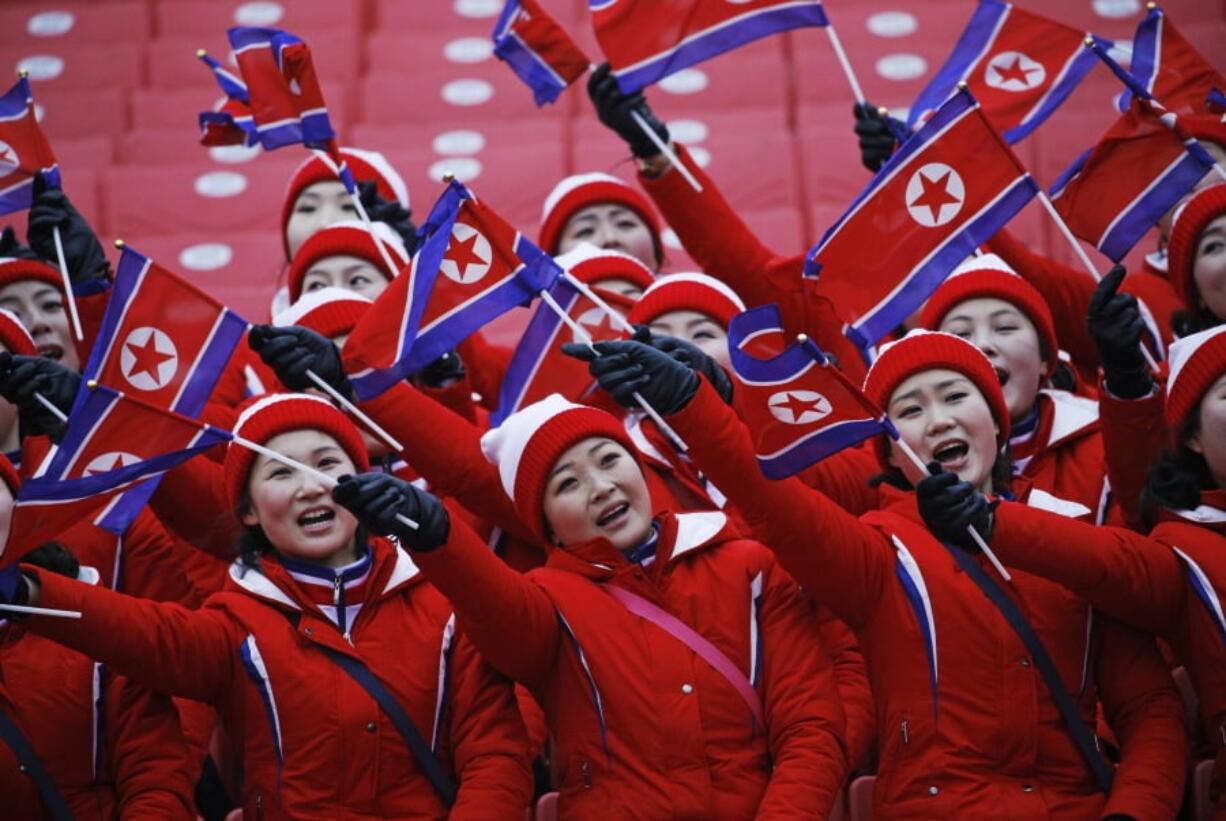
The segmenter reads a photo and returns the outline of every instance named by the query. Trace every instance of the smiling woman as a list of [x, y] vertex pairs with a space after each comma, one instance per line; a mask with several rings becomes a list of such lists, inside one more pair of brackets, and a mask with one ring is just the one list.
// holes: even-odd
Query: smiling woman
[[59, 271], [34, 260], [0, 260], [0, 307], [16, 315], [34, 340], [38, 354], [52, 358], [72, 370], [79, 370], [80, 362], [69, 324], [69, 316], [64, 302], [62, 278]]

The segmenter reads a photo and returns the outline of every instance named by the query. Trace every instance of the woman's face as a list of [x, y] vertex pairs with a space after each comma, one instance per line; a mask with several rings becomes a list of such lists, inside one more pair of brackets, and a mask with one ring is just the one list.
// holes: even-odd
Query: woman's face
[[[932, 369], [915, 374], [899, 385], [890, 398], [886, 413], [902, 438], [926, 465], [934, 459], [982, 492], [991, 492], [991, 476], [997, 453], [996, 441], [999, 429], [981, 392], [968, 378], [959, 372], [947, 369]], [[891, 445], [890, 462], [915, 482], [919, 471], [896, 445]]]
[[1199, 235], [1193, 265], [1193, 280], [1202, 305], [1220, 321], [1226, 321], [1226, 214], [1212, 221]]
[[0, 289], [0, 306], [16, 315], [33, 339], [40, 355], [53, 359], [73, 371], [79, 371], [80, 363], [70, 328], [68, 312], [59, 289], [42, 280], [29, 279], [13, 282]]
[[950, 310], [942, 320], [939, 330], [958, 336], [972, 343], [984, 353], [996, 370], [1012, 420], [1022, 420], [1033, 410], [1043, 376], [1044, 366], [1038, 332], [1029, 318], [1012, 303], [996, 298], [976, 298], [961, 303]]
[[314, 263], [303, 276], [302, 294], [329, 287], [337, 287], [353, 291], [374, 300], [389, 285], [389, 280], [380, 268], [366, 260], [350, 256], [335, 256], [324, 258]]
[[683, 340], [692, 343], [713, 359], [727, 371], [731, 371], [726, 329], [710, 317], [696, 311], [682, 310], [665, 313], [652, 320], [649, 325], [653, 333]]
[[584, 208], [574, 213], [563, 227], [558, 244], [558, 254], [566, 253], [585, 241], [599, 248], [616, 250], [634, 257], [653, 271], [658, 267], [651, 230], [638, 214], [625, 206], [615, 203], [598, 203]]
[[600, 537], [606, 538], [620, 551], [633, 549], [647, 538], [651, 527], [651, 502], [644, 476], [633, 458], [618, 442], [602, 437], [590, 437], [569, 448], [557, 461], [547, 481], [543, 505], [545, 518], [554, 541], [561, 546], [579, 544]]
[[592, 287], [612, 292], [636, 301], [642, 296], [643, 290], [641, 286], [630, 280], [617, 277], [610, 277], [593, 282]]
[[[251, 504], [241, 517], [243, 525], [260, 527], [270, 542], [279, 553], [330, 566], [339, 566], [355, 559], [354, 538], [357, 522], [353, 515], [333, 501], [330, 487], [313, 474], [290, 467], [263, 455], [258, 455], [249, 474], [247, 488]], [[355, 465], [336, 440], [324, 432], [312, 429], [303, 429], [280, 434], [263, 443], [266, 447], [334, 478], [355, 472]]]
[[317, 182], [303, 190], [296, 199], [286, 226], [286, 241], [291, 259], [308, 238], [321, 229], [340, 222], [359, 218], [356, 209], [349, 194], [339, 181]]
[[1187, 447], [1203, 456], [1218, 488], [1226, 488], [1226, 373], [1213, 383], [1205, 394], [1198, 409], [1198, 431], [1187, 443]]

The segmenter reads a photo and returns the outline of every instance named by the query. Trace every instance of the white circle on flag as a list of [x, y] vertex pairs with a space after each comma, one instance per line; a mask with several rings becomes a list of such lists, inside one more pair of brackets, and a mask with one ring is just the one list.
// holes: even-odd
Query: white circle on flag
[[958, 215], [965, 199], [965, 187], [962, 179], [955, 170], [946, 164], [933, 162], [926, 164], [913, 173], [908, 182], [905, 195], [908, 212], [916, 222], [925, 227], [937, 227], [948, 223]]
[[261, 149], [258, 145], [249, 146], [237, 145], [221, 145], [209, 147], [210, 158], [216, 162], [229, 165], [240, 164], [252, 161], [259, 156]]
[[880, 37], [890, 38], [907, 36], [915, 32], [919, 26], [916, 17], [908, 12], [900, 11], [884, 11], [870, 15], [866, 21], [866, 26], [871, 33]]
[[472, 157], [446, 157], [432, 163], [429, 167], [427, 174], [430, 180], [438, 180], [443, 178], [444, 174], [450, 172], [459, 181], [465, 183], [473, 180], [480, 176], [483, 169], [481, 162], [477, 159]]
[[16, 169], [20, 163], [20, 158], [16, 151], [6, 142], [0, 140], [0, 174], [7, 174]]
[[441, 88], [441, 95], [444, 101], [452, 105], [461, 106], [474, 106], [483, 104], [489, 101], [494, 95], [494, 86], [487, 81], [480, 79], [467, 78], [454, 80], [447, 83]]
[[1011, 92], [1025, 92], [1042, 84], [1046, 77], [1046, 71], [1043, 65], [1035, 61], [1023, 53], [1015, 51], [1004, 51], [993, 56], [984, 68], [984, 81], [990, 87]]
[[233, 17], [236, 23], [241, 26], [257, 27], [274, 25], [284, 17], [284, 8], [279, 2], [248, 2], [236, 7]]
[[120, 345], [120, 366], [125, 379], [136, 389], [146, 391], [158, 390], [171, 381], [176, 373], [179, 359], [177, 350], [171, 338], [159, 329], [149, 326], [142, 326], [131, 331]]
[[665, 229], [661, 234], [661, 240], [665, 247], [674, 250], [682, 250], [683, 246], [676, 233], [671, 227]]
[[911, 53], [893, 53], [882, 57], [875, 62], [875, 70], [879, 76], [892, 81], [908, 81], [922, 76], [927, 70], [927, 64], [925, 59], [919, 55]]
[[27, 72], [31, 80], [41, 81], [54, 79], [63, 73], [65, 64], [63, 59], [57, 55], [31, 55], [20, 60], [17, 64], [17, 70]]
[[668, 121], [667, 127], [672, 138], [679, 142], [689, 145], [704, 142], [709, 135], [709, 128], [703, 121], [696, 119], [680, 119]]
[[194, 190], [198, 195], [213, 198], [222, 198], [234, 196], [242, 193], [247, 188], [247, 178], [241, 173], [230, 171], [211, 171], [200, 175], [194, 182]]
[[[599, 338], [604, 335], [598, 331], [602, 326], [609, 323], [609, 317], [599, 306], [587, 309], [576, 318], [576, 324], [587, 330], [588, 334], [594, 338]], [[583, 345], [587, 340], [576, 333], [572, 333], [572, 342]]]
[[447, 60], [457, 63], [477, 63], [489, 59], [493, 53], [493, 44], [491, 38], [477, 37], [465, 37], [449, 41], [444, 47], [443, 54]]
[[780, 421], [790, 425], [806, 425], [820, 420], [832, 413], [832, 407], [828, 399], [819, 393], [807, 390], [785, 390], [774, 393], [768, 400], [768, 408], [771, 414]]
[[465, 285], [478, 282], [490, 271], [493, 255], [491, 245], [484, 235], [471, 226], [457, 221], [453, 226], [451, 239], [440, 266], [440, 272], [450, 280]]
[[1132, 16], [1140, 12], [1142, 4], [1139, 0], [1093, 0], [1092, 5], [1093, 10], [1098, 16], [1106, 18], [1124, 18]]
[[140, 457], [128, 452], [116, 451], [101, 454], [90, 461], [85, 467], [82, 473], [83, 477], [93, 476], [135, 464], [141, 461]]
[[432, 147], [435, 153], [444, 156], [477, 154], [482, 151], [486, 143], [484, 135], [479, 131], [473, 130], [460, 129], [443, 132], [435, 136], [432, 142]]
[[703, 147], [697, 146], [691, 146], [688, 150], [691, 157], [698, 166], [702, 168], [708, 167], [712, 158], [711, 152]]
[[199, 243], [184, 248], [179, 255], [179, 263], [185, 268], [201, 271], [207, 271], [219, 269], [229, 264], [233, 258], [233, 250], [229, 245], [222, 243]]
[[502, 10], [503, 0], [456, 0], [453, 7], [456, 14], [462, 17], [475, 18], [491, 17], [496, 15]]
[[31, 16], [27, 23], [27, 31], [31, 36], [48, 37], [60, 36], [70, 32], [75, 22], [75, 15], [68, 11], [56, 11], [38, 12]]
[[669, 93], [681, 95], [691, 94], [700, 92], [707, 88], [709, 81], [708, 75], [704, 71], [694, 68], [687, 68], [670, 75], [659, 81], [658, 86], [663, 90]]

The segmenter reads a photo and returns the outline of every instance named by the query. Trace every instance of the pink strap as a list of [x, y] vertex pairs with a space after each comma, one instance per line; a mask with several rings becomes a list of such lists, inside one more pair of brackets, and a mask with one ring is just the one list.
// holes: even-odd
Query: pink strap
[[748, 679], [735, 664], [717, 647], [681, 620], [644, 598], [623, 588], [605, 584], [604, 589], [630, 612], [653, 624], [689, 648], [726, 679], [744, 700], [761, 727], [766, 727], [760, 698]]

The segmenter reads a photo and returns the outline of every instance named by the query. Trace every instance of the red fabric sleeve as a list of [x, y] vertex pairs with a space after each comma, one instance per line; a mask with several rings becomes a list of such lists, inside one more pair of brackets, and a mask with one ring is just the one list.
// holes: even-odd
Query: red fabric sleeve
[[882, 471], [870, 442], [865, 445], [845, 449], [813, 465], [796, 475], [806, 485], [823, 493], [851, 514], [858, 516], [878, 508], [878, 492], [868, 482]]
[[845, 720], [844, 740], [849, 768], [853, 770], [868, 768], [871, 751], [876, 737], [876, 721], [872, 693], [863, 656], [855, 635], [845, 623], [833, 617], [825, 607], [816, 609], [816, 617], [822, 645], [828, 652], [833, 662], [836, 684], [842, 704]]
[[[167, 530], [199, 549], [216, 557], [227, 560], [235, 558], [237, 541], [241, 527], [236, 517], [230, 514], [225, 498], [223, 466], [214, 460], [198, 456], [187, 461], [164, 474], [151, 501], [152, 510]], [[217, 515], [217, 511], [224, 511], [224, 515]]]
[[193, 784], [188, 774], [191, 770], [176, 708], [169, 697], [153, 693], [121, 676], [114, 676], [106, 686], [106, 725], [108, 729], [120, 817], [126, 820], [195, 819]]
[[1104, 453], [1113, 502], [1122, 512], [1127, 525], [1141, 531], [1140, 500], [1149, 465], [1153, 463], [1166, 446], [1162, 391], [1157, 389], [1148, 397], [1132, 400], [1124, 400], [1112, 396], [1101, 382], [1099, 388], [1100, 427], [1102, 432]]
[[185, 568], [193, 559], [193, 551], [189, 544], [170, 535], [150, 509], [145, 507], [138, 515], [122, 538], [121, 547], [123, 551], [122, 590], [132, 595], [157, 601], [174, 601], [189, 607], [198, 607], [211, 591], [198, 589], [185, 572]]
[[481, 333], [477, 332], [471, 335], [457, 346], [464, 365], [471, 390], [481, 396], [480, 406], [491, 412], [497, 409], [501, 386], [514, 353], [514, 349], [489, 343]]

